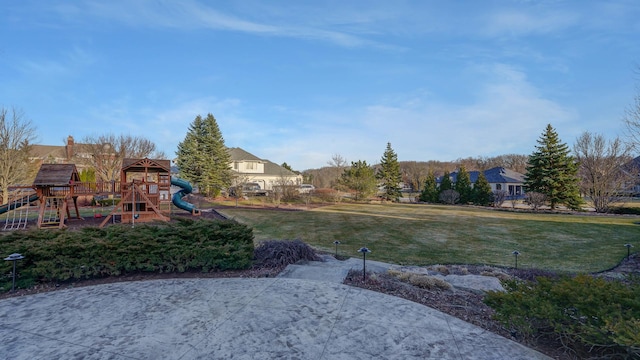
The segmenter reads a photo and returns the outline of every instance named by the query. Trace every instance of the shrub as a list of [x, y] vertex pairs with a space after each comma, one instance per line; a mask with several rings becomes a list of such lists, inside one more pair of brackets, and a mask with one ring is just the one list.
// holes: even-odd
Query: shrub
[[440, 202], [451, 205], [456, 204], [460, 199], [460, 193], [454, 190], [450, 189], [449, 190], [445, 190], [440, 193], [439, 198]]
[[571, 278], [567, 277], [555, 279], [541, 277], [535, 282], [510, 280], [504, 282], [507, 292], [490, 292], [484, 301], [497, 311], [495, 317], [504, 324], [524, 336], [533, 338], [546, 333], [551, 333], [559, 337], [566, 346], [581, 357], [605, 356], [610, 357], [628, 357], [635, 358], [640, 356], [639, 338], [640, 330], [640, 283], [626, 284], [619, 281], [610, 281], [586, 275]]
[[480, 272], [480, 275], [485, 276], [495, 277], [502, 281], [510, 280], [511, 276], [503, 272], [491, 269], [492, 270], [485, 270]]
[[[40, 282], [54, 282], [110, 276], [136, 272], [173, 272], [196, 271], [207, 272], [213, 270], [240, 269], [251, 266], [254, 248], [252, 229], [236, 222], [230, 221], [180, 219], [171, 223], [144, 224], [135, 226], [115, 225], [103, 229], [88, 227], [76, 231], [52, 229], [10, 233], [0, 238], [4, 248], [24, 255], [25, 259], [20, 261], [17, 273], [20, 277], [22, 286], [28, 286]], [[11, 265], [4, 261], [0, 266], [1, 275], [0, 288], [7, 289], [11, 287]]]
[[445, 281], [439, 278], [422, 274], [419, 274], [407, 272], [402, 272], [397, 270], [389, 269], [388, 274], [395, 277], [401, 281], [408, 283], [414, 286], [429, 290], [437, 289], [446, 290], [451, 289], [451, 285]]
[[429, 270], [432, 270], [440, 273], [444, 275], [446, 275], [450, 274], [449, 268], [445, 265], [441, 265], [437, 264], [438, 265], [433, 265], [428, 267]]
[[328, 188], [319, 188], [315, 190], [313, 195], [319, 198], [321, 201], [326, 202], [339, 202], [341, 197], [341, 196], [340, 192], [334, 189]]
[[609, 212], [613, 214], [628, 215], [640, 215], [640, 207], [625, 207], [622, 206], [618, 207], [610, 207]]
[[273, 268], [282, 267], [287, 265], [296, 263], [301, 260], [314, 261], [320, 261], [321, 259], [310, 246], [299, 240], [290, 241], [284, 240], [271, 240], [262, 242], [255, 248], [255, 258], [257, 267]]

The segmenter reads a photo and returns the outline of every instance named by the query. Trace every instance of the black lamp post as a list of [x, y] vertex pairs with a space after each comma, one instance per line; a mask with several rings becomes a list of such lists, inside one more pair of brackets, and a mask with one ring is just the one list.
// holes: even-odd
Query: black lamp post
[[627, 260], [629, 260], [630, 256], [630, 248], [634, 247], [633, 246], [632, 244], [628, 243], [624, 245], [627, 249]]
[[518, 258], [519, 253], [520, 255], [519, 251], [516, 250], [511, 253], [515, 256], [515, 269], [519, 268], [518, 267], [518, 262], [517, 264]]
[[338, 253], [338, 246], [340, 243], [341, 242], [337, 240], [333, 242], [335, 245], [335, 255], [337, 259]]
[[363, 254], [363, 282], [367, 281], [366, 280], [366, 254], [372, 252], [366, 247], [362, 247], [357, 251]]
[[23, 258], [25, 257], [18, 253], [14, 253], [3, 259], [6, 261], [13, 261], [13, 271], [12, 292], [15, 291], [16, 273], [16, 264], [17, 260], [25, 259]]

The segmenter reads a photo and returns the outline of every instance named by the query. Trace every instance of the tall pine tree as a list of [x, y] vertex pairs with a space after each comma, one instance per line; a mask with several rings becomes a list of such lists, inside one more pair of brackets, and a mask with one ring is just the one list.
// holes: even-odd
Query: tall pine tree
[[464, 166], [460, 166], [459, 170], [457, 174], [456, 181], [454, 185], [454, 189], [458, 192], [460, 197], [459, 202], [462, 204], [468, 204], [471, 200], [471, 182], [469, 173], [466, 170]]
[[351, 163], [351, 167], [345, 169], [339, 181], [341, 185], [347, 188], [347, 189], [355, 191], [355, 201], [365, 199], [375, 193], [376, 189], [376, 179], [374, 169], [366, 163], [366, 161], [359, 160], [359, 161]]
[[524, 184], [526, 191], [542, 193], [546, 196], [552, 210], [559, 204], [563, 204], [572, 209], [579, 209], [582, 201], [579, 192], [579, 178], [577, 175], [578, 167], [574, 157], [570, 155], [570, 151], [567, 145], [561, 142], [555, 129], [549, 123], [537, 143], [536, 150], [529, 157]]
[[437, 203], [439, 194], [436, 181], [435, 175], [433, 171], [429, 171], [429, 172], [425, 180], [424, 187], [420, 195], [420, 201], [430, 203]]
[[482, 171], [480, 171], [477, 179], [474, 185], [472, 192], [472, 200], [474, 204], [482, 206], [488, 206], [492, 201], [493, 193], [490, 185]]
[[209, 113], [204, 120], [199, 114], [191, 124], [184, 140], [178, 144], [176, 164], [182, 177], [198, 185], [201, 191], [208, 196], [218, 196], [222, 190], [231, 185], [232, 177], [230, 166], [230, 156], [225, 145], [221, 132], [213, 115]]
[[400, 182], [402, 181], [402, 177], [398, 160], [397, 155], [392, 148], [390, 143], [387, 143], [386, 149], [381, 159], [379, 172], [377, 173], [377, 177], [381, 182], [384, 187], [384, 193], [382, 196], [383, 199], [397, 201], [401, 196], [400, 187]]

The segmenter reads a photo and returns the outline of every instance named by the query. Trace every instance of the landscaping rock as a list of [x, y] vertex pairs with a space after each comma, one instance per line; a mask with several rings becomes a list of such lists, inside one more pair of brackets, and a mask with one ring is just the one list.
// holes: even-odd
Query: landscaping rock
[[488, 291], [505, 291], [499, 279], [495, 277], [469, 274], [470, 275], [449, 275], [445, 276], [439, 275], [434, 276], [442, 279], [450, 284], [455, 288], [463, 289], [469, 291], [477, 293], [485, 293]]

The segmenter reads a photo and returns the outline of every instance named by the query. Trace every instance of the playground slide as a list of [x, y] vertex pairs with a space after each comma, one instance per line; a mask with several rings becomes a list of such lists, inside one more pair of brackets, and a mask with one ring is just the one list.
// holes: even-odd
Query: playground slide
[[172, 203], [179, 208], [190, 212], [195, 213], [199, 212], [194, 205], [183, 200], [182, 198], [192, 192], [192, 186], [188, 181], [173, 177], [171, 179], [171, 185], [177, 186], [181, 188], [178, 192], [174, 193], [172, 197]]
[[22, 206], [23, 205], [36, 201], [39, 199], [37, 195], [38, 194], [32, 194], [24, 197], [20, 199], [15, 201], [11, 201], [10, 203], [6, 204], [0, 205], [0, 214], [6, 213], [7, 211], [14, 210]]

